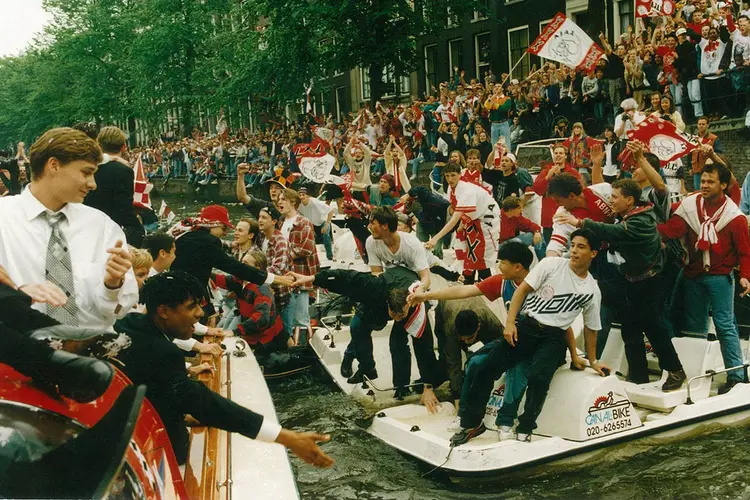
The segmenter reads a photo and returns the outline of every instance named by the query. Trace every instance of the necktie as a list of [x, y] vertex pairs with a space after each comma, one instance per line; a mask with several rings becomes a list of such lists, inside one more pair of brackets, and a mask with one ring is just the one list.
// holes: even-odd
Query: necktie
[[65, 305], [60, 307], [47, 305], [47, 314], [51, 317], [66, 325], [79, 326], [78, 315], [78, 307], [76, 302], [75, 289], [70, 256], [67, 241], [60, 228], [60, 224], [65, 218], [64, 213], [46, 213], [44, 217], [52, 230], [48, 245], [46, 259], [46, 279], [61, 288], [66, 294], [68, 299]]

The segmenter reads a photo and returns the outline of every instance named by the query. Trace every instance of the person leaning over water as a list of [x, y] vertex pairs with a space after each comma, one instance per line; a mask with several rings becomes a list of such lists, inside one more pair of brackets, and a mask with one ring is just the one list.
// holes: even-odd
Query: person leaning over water
[[198, 217], [192, 218], [186, 218], [174, 225], [169, 231], [170, 235], [175, 238], [176, 257], [171, 267], [172, 270], [184, 271], [196, 277], [205, 289], [202, 296], [205, 306], [213, 314], [213, 307], [209, 302], [208, 282], [213, 269], [218, 269], [238, 278], [256, 284], [270, 283], [285, 285], [291, 284], [293, 280], [284, 276], [279, 276], [247, 266], [225, 253], [220, 238], [225, 234], [228, 227], [233, 227], [229, 219], [227, 209], [218, 205], [210, 205], [202, 209]]
[[320, 449], [316, 442], [330, 440], [330, 436], [307, 432], [301, 433], [284, 429], [276, 423], [215, 393], [202, 383], [188, 378], [182, 351], [172, 343], [173, 339], [189, 339], [193, 332], [193, 325], [205, 314], [199, 303], [204, 297], [204, 284], [184, 272], [164, 272], [147, 280], [141, 292], [148, 314], [131, 313], [115, 324], [116, 331], [129, 334], [131, 346], [119, 353], [118, 359], [123, 365], [123, 371], [134, 384], [148, 386], [147, 395], [163, 422], [179, 464], [186, 463], [189, 441], [189, 436], [183, 419], [188, 413], [203, 425], [215, 427], [262, 441], [280, 443], [307, 462], [318, 467], [330, 467], [334, 461]]

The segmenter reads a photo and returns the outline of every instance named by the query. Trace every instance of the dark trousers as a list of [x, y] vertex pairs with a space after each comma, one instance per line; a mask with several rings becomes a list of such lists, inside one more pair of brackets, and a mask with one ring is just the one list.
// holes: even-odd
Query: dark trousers
[[358, 370], [365, 372], [371, 371], [375, 369], [375, 362], [373, 353], [372, 334], [374, 330], [382, 329], [385, 325], [375, 325], [369, 321], [357, 311], [350, 322], [350, 329], [351, 339], [345, 351], [345, 357], [353, 357], [357, 359], [359, 363]]
[[671, 327], [664, 313], [666, 301], [668, 279], [661, 274], [640, 282], [628, 282], [625, 287], [627, 297], [626, 302], [626, 314], [623, 314], [621, 331], [629, 367], [628, 379], [636, 383], [647, 383], [649, 379], [643, 334], [645, 333], [659, 359], [660, 366], [663, 370], [672, 371], [680, 371], [682, 367], [671, 340]]
[[145, 236], [145, 231], [143, 225], [140, 226], [123, 226], [122, 228], [127, 240], [127, 244], [132, 246], [136, 248], [141, 248], [143, 240]]
[[531, 359], [529, 370], [524, 411], [519, 418], [518, 432], [529, 434], [536, 428], [536, 421], [542, 409], [553, 376], [565, 354], [566, 347], [564, 330], [542, 325], [530, 318], [521, 316], [517, 323], [518, 341], [514, 348], [502, 338], [487, 345], [479, 352], [488, 351], [472, 369], [472, 377], [465, 380], [460, 403], [461, 414], [461, 427], [466, 428], [473, 428], [481, 423], [495, 381], [506, 371], [524, 360]]
[[[410, 383], [411, 373], [411, 353], [408, 340], [411, 335], [405, 330], [405, 321], [394, 322], [389, 339], [390, 352], [392, 357], [393, 387], [404, 387]], [[441, 374], [441, 370], [435, 354], [433, 337], [431, 327], [428, 321], [420, 338], [412, 337], [412, 343], [420, 374], [423, 382], [438, 385], [446, 379]]]
[[370, 234], [369, 230], [367, 228], [367, 220], [353, 217], [346, 220], [346, 227], [351, 231], [364, 262], [367, 264], [368, 260], [365, 243]]

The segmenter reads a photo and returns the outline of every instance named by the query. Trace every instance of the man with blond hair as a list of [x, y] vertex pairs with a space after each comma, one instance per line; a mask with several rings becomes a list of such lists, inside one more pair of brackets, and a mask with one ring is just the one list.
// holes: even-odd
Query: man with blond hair
[[86, 196], [84, 203], [105, 213], [124, 230], [128, 244], [140, 248], [145, 233], [142, 223], [138, 218], [133, 206], [134, 194], [134, 171], [130, 166], [128, 159], [127, 135], [117, 127], [110, 126], [102, 128], [98, 135], [97, 140], [102, 151], [109, 159], [101, 164], [95, 174], [96, 188]]
[[19, 286], [49, 281], [61, 288], [69, 298], [63, 306], [36, 303], [34, 307], [64, 324], [102, 330], [111, 330], [115, 320], [125, 315], [138, 300], [138, 291], [122, 229], [105, 214], [82, 204], [88, 193], [96, 188], [95, 173], [103, 155], [99, 145], [82, 132], [69, 128], [56, 128], [48, 131], [37, 140], [29, 151], [32, 182], [19, 196], [0, 198], [0, 265], [7, 269], [12, 280]]

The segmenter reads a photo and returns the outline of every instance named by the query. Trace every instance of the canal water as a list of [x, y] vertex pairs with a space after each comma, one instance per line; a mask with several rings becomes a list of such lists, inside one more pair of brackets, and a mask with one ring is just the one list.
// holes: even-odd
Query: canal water
[[[750, 500], [750, 428], [708, 429], [694, 436], [667, 444], [655, 445], [640, 441], [607, 451], [590, 463], [563, 470], [542, 470], [531, 476], [490, 483], [472, 480], [456, 485], [439, 472], [430, 473], [431, 468], [375, 439], [356, 424], [366, 413], [362, 406], [339, 392], [334, 384], [324, 375], [312, 371], [290, 379], [274, 383], [271, 388], [280, 422], [287, 428], [328, 433], [333, 439], [323, 447], [337, 462], [332, 468], [322, 470], [306, 465], [294, 457], [292, 462], [301, 498], [313, 500], [443, 500], [506, 499], [511, 500], [544, 499], [739, 499]], [[180, 198], [166, 198], [170, 208], [180, 216], [196, 214], [202, 205]], [[233, 220], [246, 212], [240, 205], [227, 205]], [[154, 206], [159, 206], [160, 200], [155, 198]]]

